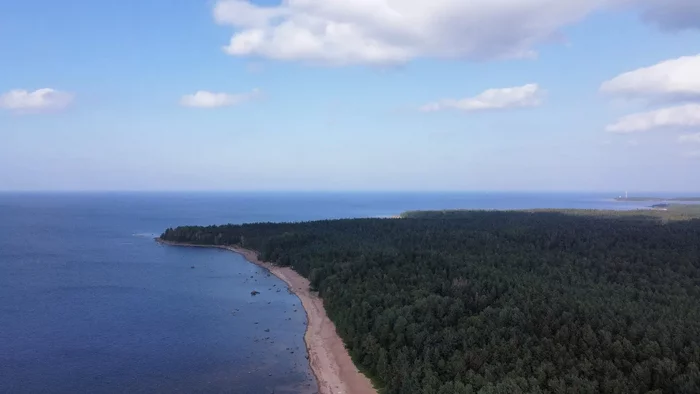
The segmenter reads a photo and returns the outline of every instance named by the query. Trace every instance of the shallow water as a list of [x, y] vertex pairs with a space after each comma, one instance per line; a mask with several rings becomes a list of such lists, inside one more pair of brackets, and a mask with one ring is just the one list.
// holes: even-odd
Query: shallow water
[[[222, 250], [162, 246], [154, 242], [152, 238], [168, 227], [186, 224], [215, 224], [266, 221], [297, 221], [329, 218], [390, 216], [412, 209], [480, 208], [489, 209], [544, 208], [631, 208], [649, 204], [615, 203], [605, 195], [549, 194], [357, 194], [158, 194], [0, 194], [0, 392], [23, 393], [27, 392], [58, 393], [74, 392], [187, 393], [288, 393], [315, 392], [315, 383], [305, 356], [303, 337], [306, 320], [297, 297], [287, 292], [284, 283], [236, 254]], [[252, 289], [262, 293], [251, 297]]]

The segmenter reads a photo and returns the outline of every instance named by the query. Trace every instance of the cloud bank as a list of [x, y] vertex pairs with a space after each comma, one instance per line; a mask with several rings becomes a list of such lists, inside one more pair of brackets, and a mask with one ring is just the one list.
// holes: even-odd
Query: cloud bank
[[296, 60], [335, 65], [360, 64], [389, 64], [402, 63], [418, 57], [449, 57], [477, 59], [532, 56], [532, 45], [555, 38], [560, 28], [581, 19], [604, 1], [600, 0], [514, 0], [506, 1], [474, 0], [466, 2], [462, 0], [285, 0], [277, 7], [260, 7], [243, 0], [220, 0], [213, 9], [217, 23], [230, 25], [237, 29], [225, 49], [228, 54], [239, 56], [256, 56], [280, 60]]
[[300, 61], [330, 65], [370, 64], [381, 65], [402, 63], [421, 57], [455, 58], [476, 60], [533, 56], [535, 47], [539, 44], [561, 40], [561, 29], [578, 22], [591, 13], [615, 7], [623, 7], [643, 12], [643, 18], [668, 31], [700, 27], [700, 3], [696, 0], [512, 0], [353, 0], [283, 0], [279, 6], [259, 6], [245, 0], [219, 0], [214, 7], [214, 18], [218, 23], [232, 26], [236, 30], [224, 50], [233, 56], [249, 56], [288, 61]]

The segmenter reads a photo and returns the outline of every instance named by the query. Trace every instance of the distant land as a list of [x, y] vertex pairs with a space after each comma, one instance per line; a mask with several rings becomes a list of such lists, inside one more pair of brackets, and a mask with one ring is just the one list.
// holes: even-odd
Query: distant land
[[670, 201], [681, 202], [700, 202], [700, 197], [690, 197], [670, 198], [648, 197], [618, 197], [613, 200], [623, 202], [666, 202]]
[[[552, 209], [548, 208], [504, 211], [499, 212], [526, 213], [540, 213], [561, 214], [577, 216], [588, 216], [602, 218], [630, 218], [666, 222], [671, 221], [700, 219], [700, 204], [675, 204], [664, 203], [651, 205], [649, 208], [642, 208], [631, 210], [611, 210], [589, 209], [562, 209], [558, 208]], [[401, 214], [399, 218], [417, 218], [421, 219], [452, 218], [463, 216], [467, 216], [480, 211], [471, 209], [457, 210], [449, 210], [427, 211], [408, 211]]]

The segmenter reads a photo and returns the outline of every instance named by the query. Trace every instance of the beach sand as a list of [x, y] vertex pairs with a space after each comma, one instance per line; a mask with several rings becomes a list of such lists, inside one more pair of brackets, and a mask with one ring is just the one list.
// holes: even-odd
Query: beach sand
[[370, 380], [357, 369], [337, 332], [334, 324], [328, 317], [324, 308], [322, 299], [310, 290], [308, 280], [289, 267], [280, 267], [267, 262], [260, 261], [256, 251], [236, 247], [181, 244], [158, 240], [164, 244], [178, 246], [216, 247], [229, 250], [240, 254], [245, 257], [248, 261], [264, 268], [277, 277], [286, 282], [289, 287], [300, 299], [307, 316], [308, 323], [305, 335], [305, 340], [310, 366], [318, 382], [320, 394], [377, 394]]

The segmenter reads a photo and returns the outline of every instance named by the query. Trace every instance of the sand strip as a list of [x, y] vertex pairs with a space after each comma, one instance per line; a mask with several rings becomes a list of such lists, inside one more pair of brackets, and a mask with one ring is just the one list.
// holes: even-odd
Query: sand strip
[[304, 339], [309, 357], [309, 363], [318, 383], [320, 394], [377, 394], [369, 379], [357, 370], [343, 342], [337, 333], [333, 322], [328, 318], [321, 299], [309, 290], [309, 281], [289, 267], [280, 267], [270, 263], [259, 260], [255, 251], [236, 247], [200, 245], [174, 243], [157, 239], [159, 243], [175, 246], [213, 247], [229, 250], [240, 254], [245, 257], [248, 261], [264, 268], [277, 277], [286, 282], [289, 287], [300, 299], [306, 313], [308, 322]]

